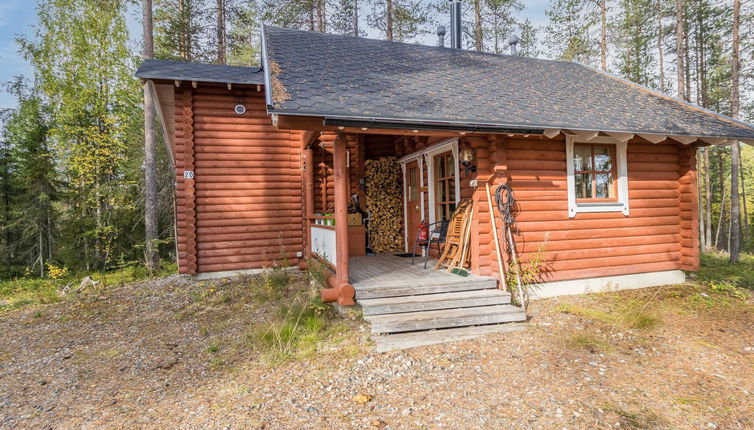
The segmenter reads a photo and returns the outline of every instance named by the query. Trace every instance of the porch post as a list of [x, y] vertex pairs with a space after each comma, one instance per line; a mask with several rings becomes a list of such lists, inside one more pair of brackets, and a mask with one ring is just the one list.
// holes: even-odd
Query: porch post
[[311, 217], [314, 213], [313, 190], [313, 150], [309, 147], [305, 147], [302, 152], [302, 157], [304, 170], [303, 174], [304, 202], [304, 226], [306, 230], [304, 233], [306, 240], [305, 254], [307, 258], [311, 257]]
[[337, 302], [342, 305], [354, 305], [354, 288], [349, 284], [348, 218], [347, 213], [349, 197], [348, 192], [348, 185], [349, 177], [347, 168], [346, 139], [339, 133], [333, 142], [334, 163], [335, 207], [336, 253], [336, 272], [333, 286], [337, 292]]

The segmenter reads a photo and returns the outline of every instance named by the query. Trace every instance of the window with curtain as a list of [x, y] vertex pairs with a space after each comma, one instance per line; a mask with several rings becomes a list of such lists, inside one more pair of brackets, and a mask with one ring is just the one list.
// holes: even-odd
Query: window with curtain
[[446, 220], [450, 218], [456, 207], [455, 182], [455, 167], [452, 152], [448, 152], [435, 156], [434, 160], [435, 196], [435, 213], [436, 221]]

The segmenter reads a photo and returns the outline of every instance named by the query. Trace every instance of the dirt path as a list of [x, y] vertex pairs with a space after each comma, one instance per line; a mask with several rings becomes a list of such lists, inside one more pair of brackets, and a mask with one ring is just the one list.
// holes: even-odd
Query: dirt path
[[116, 288], [101, 297], [75, 300], [0, 314], [0, 428], [56, 428], [285, 429], [436, 428], [467, 429], [704, 428], [733, 429], [754, 428], [754, 306], [750, 298], [704, 302], [710, 295], [693, 286], [668, 288], [651, 301], [657, 319], [647, 328], [623, 328], [600, 317], [617, 313], [612, 305], [650, 297], [651, 291], [541, 301], [531, 306], [532, 322], [528, 331], [488, 336], [482, 339], [383, 354], [372, 353], [366, 326], [358, 321], [344, 321], [347, 332], [327, 339], [313, 356], [272, 365], [249, 339], [249, 329], [273, 317], [274, 302], [259, 301], [244, 292], [245, 279], [211, 284], [174, 277]]

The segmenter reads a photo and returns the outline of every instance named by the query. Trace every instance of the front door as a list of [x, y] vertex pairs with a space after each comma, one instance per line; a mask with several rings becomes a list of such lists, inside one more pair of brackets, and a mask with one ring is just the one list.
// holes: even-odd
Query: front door
[[406, 216], [407, 220], [406, 225], [407, 229], [406, 233], [408, 250], [413, 252], [418, 228], [421, 222], [420, 179], [420, 171], [417, 160], [406, 164], [404, 181], [405, 187], [404, 191], [406, 200]]

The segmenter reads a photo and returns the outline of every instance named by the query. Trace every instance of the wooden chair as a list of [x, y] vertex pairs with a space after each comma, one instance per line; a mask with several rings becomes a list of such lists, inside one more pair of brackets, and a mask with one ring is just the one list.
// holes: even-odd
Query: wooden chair
[[441, 244], [445, 244], [449, 223], [449, 219], [429, 224], [427, 228], [429, 232], [427, 240], [419, 240], [419, 232], [417, 232], [414, 249], [412, 251], [412, 260], [411, 264], [413, 265], [416, 254], [416, 248], [426, 248], [426, 252], [424, 264], [424, 269], [426, 269], [431, 248], [431, 244], [435, 243], [439, 254], [441, 251]]
[[[463, 266], [465, 257], [465, 244], [467, 236], [467, 231], [469, 227], [470, 216], [472, 209], [472, 205], [470, 200], [464, 200], [459, 203], [457, 208], [451, 217], [448, 229], [444, 251], [435, 266], [435, 270], [447, 265], [449, 271], [456, 265]], [[451, 260], [447, 263], [446, 264], [446, 260]]]

